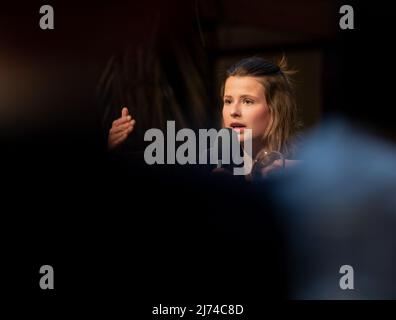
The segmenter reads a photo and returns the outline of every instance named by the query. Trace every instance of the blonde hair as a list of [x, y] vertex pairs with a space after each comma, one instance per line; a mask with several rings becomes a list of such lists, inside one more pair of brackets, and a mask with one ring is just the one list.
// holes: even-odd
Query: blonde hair
[[254, 77], [258, 79], [264, 88], [266, 100], [270, 111], [270, 122], [262, 138], [265, 146], [262, 152], [271, 151], [276, 151], [280, 152], [286, 157], [291, 157], [295, 152], [296, 146], [295, 141], [296, 135], [300, 127], [300, 123], [298, 120], [296, 99], [291, 77], [296, 72], [288, 68], [286, 57], [283, 55], [279, 62], [276, 64], [259, 57], [252, 57], [239, 61], [228, 69], [221, 90], [221, 95], [224, 96], [224, 84], [228, 77], [235, 76], [241, 77], [248, 76]]

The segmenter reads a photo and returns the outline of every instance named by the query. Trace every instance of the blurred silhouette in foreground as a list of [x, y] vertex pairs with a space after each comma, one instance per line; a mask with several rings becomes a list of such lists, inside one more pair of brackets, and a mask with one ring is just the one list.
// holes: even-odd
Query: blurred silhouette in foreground
[[[303, 299], [396, 299], [396, 258], [395, 254], [396, 236], [396, 147], [367, 134], [361, 127], [357, 128], [340, 119], [331, 119], [309, 134], [305, 148], [301, 155], [302, 162], [292, 170], [286, 180], [278, 184], [275, 193], [278, 203], [283, 209], [282, 217], [286, 232], [288, 245], [292, 254], [290, 270], [293, 281], [291, 285], [291, 298]], [[351, 265], [354, 270], [354, 290], [342, 290], [338, 284], [343, 274], [339, 273], [341, 265]]]

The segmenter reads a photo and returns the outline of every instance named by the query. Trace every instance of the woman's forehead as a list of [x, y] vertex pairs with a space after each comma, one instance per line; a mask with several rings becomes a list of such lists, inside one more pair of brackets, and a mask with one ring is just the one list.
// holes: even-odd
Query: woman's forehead
[[238, 76], [232, 76], [226, 79], [225, 86], [224, 95], [240, 95], [245, 94], [260, 95], [264, 95], [264, 88], [263, 86], [257, 77], [245, 76], [240, 77]]

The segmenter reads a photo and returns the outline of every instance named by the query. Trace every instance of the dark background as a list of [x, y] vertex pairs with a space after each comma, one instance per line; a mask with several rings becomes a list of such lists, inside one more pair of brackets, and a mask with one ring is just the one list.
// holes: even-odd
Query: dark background
[[[272, 213], [275, 209], [269, 199], [257, 198], [239, 183], [225, 189], [230, 181], [194, 180], [196, 173], [192, 171], [190, 180], [177, 170], [140, 168], [137, 163], [111, 158], [106, 152], [106, 135], [111, 122], [120, 114], [121, 106], [127, 105], [138, 124], [136, 132], [119, 152], [126, 154], [143, 149], [142, 134], [150, 127], [162, 127], [167, 119], [176, 120], [178, 127], [202, 128], [218, 126], [221, 104], [218, 96], [221, 73], [233, 62], [250, 54], [278, 59], [285, 52], [291, 66], [299, 71], [294, 78], [301, 118], [307, 130], [332, 114], [339, 114], [394, 143], [393, 102], [394, 47], [392, 41], [394, 10], [383, 1], [365, 5], [360, 2], [347, 2], [355, 9], [355, 30], [340, 30], [338, 9], [344, 2], [330, 1], [158, 1], [150, 0], [142, 3], [119, 1], [51, 2], [55, 12], [55, 30], [43, 31], [38, 26], [40, 2], [2, 5], [0, 16], [0, 100], [2, 189], [3, 247], [7, 254], [5, 274], [15, 292], [9, 295], [17, 300], [23, 295], [39, 312], [51, 304], [53, 312], [67, 309], [72, 315], [76, 307], [83, 307], [86, 312], [119, 312], [134, 301], [144, 316], [154, 303], [199, 303], [206, 299], [213, 303], [242, 302], [258, 309], [256, 290], [268, 298], [287, 298], [287, 276], [282, 268], [287, 262], [287, 251], [283, 247]], [[50, 263], [55, 269], [55, 292], [43, 292], [38, 288], [39, 266]], [[269, 232], [247, 232], [261, 223]], [[242, 219], [236, 214], [241, 211], [249, 213]], [[265, 211], [265, 222], [258, 213]], [[236, 250], [242, 257], [234, 256]]]
[[[43, 31], [38, 26], [40, 2], [33, 2], [20, 6], [6, 4], [2, 6], [1, 32], [2, 94], [2, 127], [18, 128], [18, 123], [27, 126], [57, 126], [65, 119], [85, 128], [94, 125], [99, 118], [104, 126], [109, 126], [111, 121], [117, 117], [122, 105], [126, 105], [139, 122], [142, 132], [153, 125], [161, 126], [166, 119], [176, 120], [180, 126], [194, 128], [217, 125], [221, 108], [219, 97], [219, 81], [226, 68], [233, 62], [250, 55], [261, 55], [268, 58], [279, 58], [285, 53], [292, 69], [296, 69], [295, 84], [302, 121], [308, 129], [322, 119], [327, 113], [340, 112], [355, 121], [365, 120], [369, 125], [383, 128], [394, 137], [389, 116], [392, 108], [388, 107], [392, 69], [391, 57], [394, 50], [391, 41], [392, 9], [380, 1], [373, 10], [372, 5], [350, 2], [355, 10], [355, 30], [340, 30], [338, 9], [344, 2], [330, 1], [280, 1], [276, 3], [261, 1], [151, 1], [141, 3], [124, 1], [66, 2], [52, 2], [55, 12], [55, 30]], [[166, 90], [159, 91], [157, 87], [168, 88], [173, 92], [173, 98], [166, 97]], [[368, 107], [375, 105], [375, 112]], [[64, 120], [66, 128], [71, 124]]]

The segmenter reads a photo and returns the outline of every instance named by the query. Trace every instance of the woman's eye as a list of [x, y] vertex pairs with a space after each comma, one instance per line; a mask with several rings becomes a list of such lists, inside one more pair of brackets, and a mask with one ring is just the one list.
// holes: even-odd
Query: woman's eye
[[231, 100], [227, 99], [225, 101], [224, 99], [224, 104], [231, 104]]
[[249, 105], [253, 104], [254, 102], [254, 101], [249, 99], [245, 99], [244, 101], [243, 99], [243, 103]]

